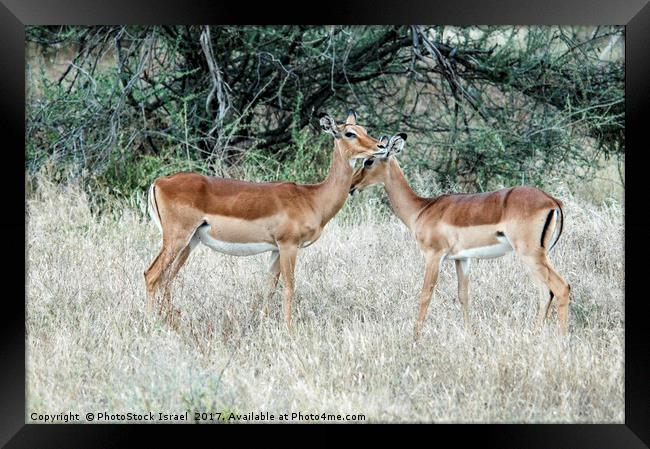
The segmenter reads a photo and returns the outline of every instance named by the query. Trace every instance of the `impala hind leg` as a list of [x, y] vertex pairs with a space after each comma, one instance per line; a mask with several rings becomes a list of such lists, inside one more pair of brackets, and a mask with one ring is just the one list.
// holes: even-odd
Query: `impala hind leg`
[[147, 305], [152, 308], [155, 304], [155, 300], [162, 289], [162, 298], [158, 309], [159, 313], [165, 312], [167, 316], [167, 320], [170, 324], [174, 324], [180, 314], [178, 311], [173, 311], [171, 307], [171, 295], [170, 290], [171, 282], [187, 259], [191, 250], [196, 244], [194, 233], [184, 238], [163, 238], [163, 246], [160, 252], [152, 264], [144, 273], [147, 292]]
[[292, 307], [292, 302], [294, 294], [294, 280], [295, 266], [298, 248], [297, 245], [283, 245], [279, 247], [280, 269], [284, 284], [284, 290], [283, 294], [284, 298], [283, 306], [285, 322], [288, 328], [291, 329], [292, 321], [291, 313]]
[[464, 259], [460, 260], [456, 260], [455, 264], [458, 282], [458, 297], [461, 305], [464, 321], [465, 329], [469, 331], [470, 325], [468, 307], [469, 298], [468, 287], [469, 282], [470, 260], [468, 259]]
[[550, 262], [545, 251], [540, 248], [531, 254], [520, 255], [525, 264], [530, 267], [534, 275], [547, 286], [553, 296], [549, 299], [545, 310], [540, 310], [538, 320], [544, 313], [544, 319], [540, 320], [543, 322], [548, 314], [548, 308], [550, 307], [551, 299], [556, 298], [557, 306], [557, 310], [560, 332], [565, 335], [568, 331], [568, 311], [570, 291], [570, 286], [555, 269]]
[[165, 277], [165, 281], [162, 305], [162, 312], [166, 313], [166, 317], [168, 324], [174, 328], [178, 328], [181, 314], [180, 309], [173, 307], [171, 299], [171, 285], [180, 270], [186, 262], [191, 252], [198, 243], [198, 239], [194, 236], [187, 245], [181, 249], [176, 258], [171, 264]]
[[147, 292], [147, 304], [154, 308], [156, 300], [160, 301], [159, 297], [162, 290], [163, 296], [168, 282], [169, 272], [171, 265], [178, 255], [183, 246], [176, 245], [172, 242], [165, 242], [159, 254], [149, 268], [144, 273]]
[[539, 333], [541, 330], [550, 313], [552, 301], [554, 297], [554, 293], [536, 276], [535, 277], [536, 283], [538, 284], [539, 296], [539, 304], [538, 313], [535, 325], [535, 332]]
[[163, 246], [156, 257], [144, 273], [146, 289], [147, 290], [146, 297], [146, 303], [147, 309], [150, 313], [154, 309], [156, 290], [163, 271], [162, 263], [162, 259], [166, 249], [164, 245]]
[[147, 289], [149, 294], [158, 300], [158, 305], [157, 310], [159, 314], [165, 314], [168, 322], [173, 323], [171, 311], [171, 297], [170, 288], [172, 280], [171, 274], [172, 266], [182, 251], [184, 247], [179, 241], [171, 241], [163, 246], [163, 252], [155, 269], [149, 272], [149, 276], [145, 275], [147, 283]]
[[419, 338], [424, 321], [438, 277], [441, 259], [442, 259], [443, 253], [431, 251], [425, 254], [425, 273], [422, 291], [420, 295], [418, 315], [416, 320], [414, 337], [415, 341]]
[[269, 272], [266, 281], [266, 291], [258, 295], [253, 304], [252, 310], [255, 314], [260, 301], [263, 301], [262, 312], [264, 316], [268, 316], [268, 303], [275, 291], [280, 275], [280, 260], [279, 251], [272, 251], [270, 259], [270, 263]]

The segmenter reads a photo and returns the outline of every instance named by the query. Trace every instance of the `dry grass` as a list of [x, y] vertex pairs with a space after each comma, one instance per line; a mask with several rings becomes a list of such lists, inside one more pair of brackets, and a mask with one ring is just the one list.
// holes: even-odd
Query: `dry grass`
[[158, 250], [160, 235], [139, 206], [124, 207], [115, 216], [93, 217], [87, 198], [77, 189], [59, 189], [42, 182], [38, 196], [28, 200], [27, 414], [72, 412], [222, 411], [247, 412], [362, 413], [371, 422], [419, 421], [456, 422], [624, 422], [623, 209], [618, 201], [597, 207], [563, 192], [553, 192], [566, 203], [566, 231], [550, 258], [572, 286], [571, 335], [565, 339], [558, 336], [555, 312], [541, 335], [531, 333], [537, 306], [537, 290], [514, 255], [475, 264], [472, 275], [470, 306], [474, 332], [463, 330], [453, 264], [445, 263], [420, 341], [413, 345], [412, 333], [423, 267], [421, 255], [404, 225], [365, 196], [356, 199], [326, 228], [320, 241], [299, 253], [293, 333], [284, 330], [279, 292], [273, 299], [270, 316], [264, 320], [251, 312], [252, 297], [263, 288], [269, 255], [240, 258], [225, 256], [201, 247], [194, 252], [175, 286], [174, 301], [183, 311], [180, 331], [175, 333], [145, 311], [143, 272]]

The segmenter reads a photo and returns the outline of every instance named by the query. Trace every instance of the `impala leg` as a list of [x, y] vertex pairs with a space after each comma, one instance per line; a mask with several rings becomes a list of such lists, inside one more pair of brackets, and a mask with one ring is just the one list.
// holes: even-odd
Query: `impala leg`
[[456, 260], [455, 265], [458, 282], [458, 296], [461, 306], [463, 315], [464, 323], [466, 330], [469, 330], [470, 326], [468, 307], [469, 298], [468, 287], [469, 281], [470, 259], [464, 259], [462, 260]]
[[179, 309], [173, 307], [171, 300], [171, 284], [176, 277], [179, 271], [186, 262], [192, 250], [195, 245], [191, 243], [181, 249], [181, 250], [175, 260], [169, 268], [169, 272], [166, 276], [166, 281], [164, 293], [164, 300], [165, 310], [167, 314], [167, 321], [173, 328], [177, 328], [180, 323], [180, 319], [181, 313]]
[[550, 275], [550, 281], [553, 286], [551, 290], [557, 297], [557, 310], [560, 332], [565, 336], [568, 332], [568, 318], [570, 294], [570, 286], [549, 263]]
[[284, 302], [283, 306], [285, 322], [288, 328], [290, 329], [292, 324], [291, 315], [291, 310], [294, 293], [294, 279], [295, 265], [298, 249], [296, 245], [285, 245], [280, 248], [280, 269], [284, 283]]
[[536, 278], [536, 281], [538, 285], [539, 293], [539, 305], [535, 328], [535, 332], [540, 332], [542, 328], [550, 313], [550, 307], [552, 303], [554, 296], [553, 292], [542, 282]]
[[280, 262], [279, 251], [273, 251], [271, 254], [269, 272], [267, 278], [267, 292], [261, 293], [253, 304], [252, 310], [255, 314], [260, 301], [263, 301], [263, 307], [262, 312], [264, 316], [268, 316], [268, 302], [273, 295], [277, 286], [280, 274]]
[[430, 252], [425, 255], [425, 273], [422, 291], [421, 292], [419, 302], [419, 309], [415, 327], [414, 339], [417, 340], [419, 338], [428, 307], [432, 296], [433, 290], [437, 281], [442, 254], [437, 252]]
[[163, 248], [150, 267], [145, 272], [145, 279], [148, 297], [148, 304], [153, 305], [155, 296], [162, 289], [162, 299], [160, 302], [159, 313], [166, 312], [168, 322], [173, 325], [177, 324], [180, 311], [173, 311], [171, 305], [171, 294], [170, 290], [171, 284], [178, 271], [186, 261], [192, 248], [198, 243], [193, 237], [182, 238], [184, 239], [172, 238], [163, 238]]
[[147, 292], [146, 297], [146, 305], [149, 312], [153, 310], [155, 303], [155, 295], [157, 286], [163, 271], [162, 262], [166, 249], [164, 245], [163, 246], [156, 257], [144, 273], [146, 288]]
[[[537, 253], [522, 256], [523, 261], [529, 266], [536, 277], [547, 286], [551, 293], [556, 298], [560, 333], [564, 335], [568, 332], [568, 310], [570, 290], [570, 286], [554, 268], [548, 259], [546, 252], [540, 249]], [[544, 309], [543, 313], [545, 318], [549, 311]], [[540, 311], [540, 318], [543, 312]], [[550, 304], [550, 298], [547, 308]]]
[[162, 299], [161, 304], [165, 299], [165, 292], [168, 281], [170, 267], [181, 248], [176, 248], [173, 243], [163, 244], [161, 252], [154, 261], [149, 269], [145, 273], [145, 279], [147, 290], [147, 303], [154, 307], [157, 296], [162, 292]]
[[180, 313], [175, 314], [173, 312], [171, 300], [171, 285], [173, 281], [173, 267], [174, 263], [183, 250], [183, 247], [177, 244], [173, 244], [166, 252], [163, 260], [164, 266], [159, 282], [161, 293], [161, 298], [158, 309], [158, 313], [165, 316], [165, 318], [168, 324], [175, 328], [177, 327], [179, 317], [174, 315], [180, 315]]

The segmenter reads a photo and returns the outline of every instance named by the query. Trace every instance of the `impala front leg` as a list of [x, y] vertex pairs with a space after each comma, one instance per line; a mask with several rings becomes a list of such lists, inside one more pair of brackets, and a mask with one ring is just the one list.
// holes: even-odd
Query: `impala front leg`
[[271, 253], [270, 262], [271, 262], [266, 283], [267, 290], [259, 295], [257, 299], [253, 304], [252, 310], [254, 314], [261, 300], [263, 303], [262, 312], [264, 316], [268, 316], [268, 303], [275, 291], [280, 274], [280, 262], [279, 251], [274, 251]]
[[294, 275], [298, 246], [293, 244], [280, 246], [280, 269], [284, 282], [284, 303], [283, 305], [285, 321], [287, 328], [291, 329], [292, 320], [291, 319], [291, 310], [294, 293]]
[[458, 282], [458, 297], [461, 305], [465, 327], [466, 331], [470, 329], [470, 325], [468, 307], [469, 297], [468, 286], [469, 282], [470, 260], [468, 259], [464, 259], [460, 260], [456, 260], [455, 263]]
[[415, 328], [415, 332], [414, 339], [417, 340], [419, 338], [421, 330], [432, 295], [438, 278], [440, 262], [444, 253], [431, 251], [425, 254], [425, 273], [424, 282], [419, 301], [419, 310]]

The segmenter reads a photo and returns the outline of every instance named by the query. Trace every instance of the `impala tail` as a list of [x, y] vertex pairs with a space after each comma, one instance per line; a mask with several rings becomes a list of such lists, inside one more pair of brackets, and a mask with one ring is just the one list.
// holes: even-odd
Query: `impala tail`
[[150, 187], [148, 191], [148, 211], [151, 218], [155, 223], [159, 229], [161, 233], [163, 232], [160, 218], [160, 214], [158, 208], [155, 192], [155, 181]]
[[563, 223], [564, 219], [563, 214], [562, 204], [559, 200], [555, 200], [557, 204], [557, 207], [550, 210], [547, 216], [541, 236], [541, 240], [540, 242], [542, 247], [547, 248], [547, 251], [551, 251], [559, 239], [563, 229]]

